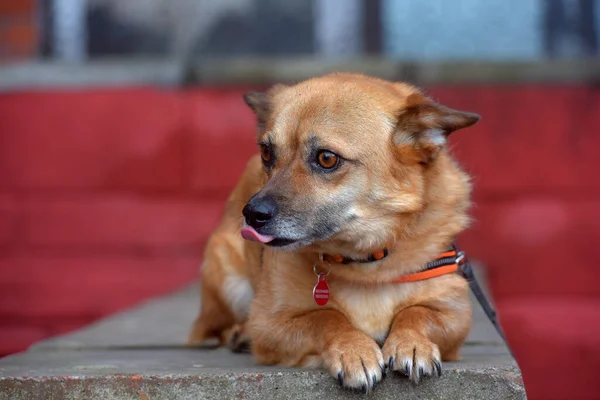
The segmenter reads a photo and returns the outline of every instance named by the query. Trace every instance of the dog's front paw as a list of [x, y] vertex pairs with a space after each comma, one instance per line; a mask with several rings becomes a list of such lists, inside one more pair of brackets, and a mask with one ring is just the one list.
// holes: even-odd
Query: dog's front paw
[[375, 385], [382, 379], [385, 373], [385, 368], [383, 355], [379, 347], [375, 341], [361, 332], [356, 331], [342, 334], [338, 336], [328, 344], [323, 355], [324, 362], [332, 376], [336, 377], [342, 386], [355, 389], [359, 389], [366, 393], [371, 391]]
[[423, 335], [411, 330], [401, 330], [392, 333], [387, 339], [382, 349], [384, 357], [390, 370], [400, 372], [406, 375], [417, 385], [423, 377], [436, 375], [441, 377], [441, 361], [440, 352], [437, 346]]

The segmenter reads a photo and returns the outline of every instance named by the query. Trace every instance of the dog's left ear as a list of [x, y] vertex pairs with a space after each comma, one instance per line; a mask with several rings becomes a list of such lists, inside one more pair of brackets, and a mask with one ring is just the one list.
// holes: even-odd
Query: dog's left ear
[[408, 97], [406, 107], [399, 111], [397, 115], [397, 126], [393, 138], [393, 142], [401, 150], [408, 150], [403, 147], [410, 146], [414, 152], [419, 162], [427, 163], [434, 159], [442, 148], [446, 145], [448, 136], [455, 131], [472, 126], [480, 120], [479, 114], [452, 109], [432, 101], [419, 94], [415, 94]]

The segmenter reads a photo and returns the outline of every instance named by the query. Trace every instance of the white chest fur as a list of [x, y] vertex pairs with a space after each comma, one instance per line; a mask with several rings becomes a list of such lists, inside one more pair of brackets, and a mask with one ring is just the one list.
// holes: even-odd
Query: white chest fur
[[228, 302], [231, 310], [238, 321], [243, 321], [247, 319], [249, 312], [251, 302], [254, 296], [254, 292], [249, 280], [236, 274], [231, 274], [225, 278], [223, 289], [224, 296]]

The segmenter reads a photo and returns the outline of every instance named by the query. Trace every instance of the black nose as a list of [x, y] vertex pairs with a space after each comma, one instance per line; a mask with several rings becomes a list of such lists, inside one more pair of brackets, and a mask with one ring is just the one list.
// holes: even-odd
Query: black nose
[[246, 223], [254, 228], [259, 228], [265, 225], [269, 220], [273, 218], [277, 211], [277, 206], [273, 198], [268, 196], [264, 197], [253, 197], [246, 205], [242, 211], [246, 221]]

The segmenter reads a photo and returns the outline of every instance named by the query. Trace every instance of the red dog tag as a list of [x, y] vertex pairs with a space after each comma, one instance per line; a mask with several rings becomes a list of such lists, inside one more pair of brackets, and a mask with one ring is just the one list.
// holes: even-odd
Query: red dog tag
[[330, 292], [329, 287], [326, 281], [326, 277], [323, 275], [318, 275], [318, 279], [313, 289], [313, 297], [316, 304], [322, 307], [326, 305], [330, 297]]

